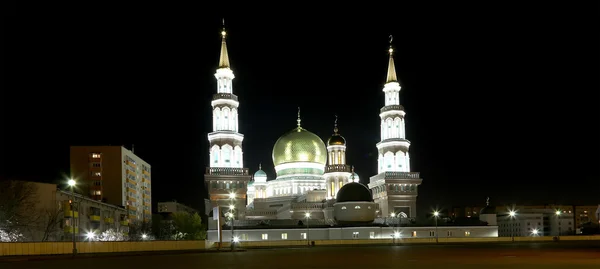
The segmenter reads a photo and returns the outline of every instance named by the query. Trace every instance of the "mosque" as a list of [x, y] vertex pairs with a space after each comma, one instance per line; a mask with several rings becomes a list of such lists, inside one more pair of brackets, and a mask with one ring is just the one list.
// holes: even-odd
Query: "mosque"
[[[252, 175], [248, 168], [244, 168], [242, 145], [244, 136], [238, 131], [238, 98], [233, 92], [232, 82], [235, 77], [230, 65], [226, 41], [227, 33], [224, 28], [221, 33], [221, 47], [219, 65], [216, 71], [217, 91], [211, 103], [213, 110], [213, 131], [208, 134], [210, 162], [204, 177], [213, 211], [209, 223], [208, 239], [212, 241], [225, 240], [230, 237], [246, 241], [307, 239], [310, 226], [310, 239], [337, 239], [388, 238], [392, 236], [431, 236], [438, 231], [432, 231], [432, 227], [409, 227], [416, 216], [416, 203], [418, 188], [422, 181], [418, 172], [410, 172], [409, 141], [405, 136], [405, 112], [399, 98], [401, 87], [397, 78], [393, 56], [394, 51], [390, 43], [388, 68], [386, 82], [382, 90], [384, 94], [384, 104], [379, 113], [381, 124], [381, 141], [374, 146], [378, 149], [378, 174], [371, 176], [367, 185], [360, 183], [358, 175], [352, 166], [346, 163], [346, 141], [338, 128], [337, 117], [333, 127], [333, 133], [326, 143], [317, 135], [302, 127], [301, 112], [299, 107], [296, 125], [282, 135], [273, 146], [272, 157], [277, 177], [269, 180], [261, 167]], [[497, 237], [497, 226], [471, 227], [446, 227], [444, 231], [470, 236]]]

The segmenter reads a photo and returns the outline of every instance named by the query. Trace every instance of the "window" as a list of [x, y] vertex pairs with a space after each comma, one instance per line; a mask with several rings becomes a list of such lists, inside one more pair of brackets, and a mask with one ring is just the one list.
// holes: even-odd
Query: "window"
[[94, 162], [93, 164], [92, 162], [92, 167], [100, 167], [101, 166], [100, 163]]
[[359, 235], [359, 232], [353, 232], [353, 234], [352, 238], [354, 239], [358, 239]]
[[307, 239], [307, 234], [305, 233], [301, 233], [301, 238], [303, 239]]
[[412, 232], [412, 237], [417, 237], [417, 232], [415, 231]]
[[452, 235], [452, 231], [448, 231], [447, 234], [448, 237], [451, 237]]
[[101, 173], [99, 172], [94, 172], [94, 176], [100, 177], [101, 175]]
[[465, 231], [465, 236], [468, 237], [470, 236], [470, 231]]
[[262, 234], [262, 240], [268, 240], [268, 234]]
[[92, 158], [101, 158], [101, 157], [100, 153], [92, 153]]
[[370, 239], [374, 239], [375, 237], [375, 232], [371, 231], [370, 234]]
[[430, 236], [433, 236], [431, 237], [435, 236], [435, 231], [430, 231]]
[[282, 233], [281, 235], [281, 239], [287, 239], [287, 233]]
[[355, 206], [355, 209], [360, 209], [360, 206], [356, 205], [358, 206]]
[[347, 208], [344, 206], [342, 206], [341, 209], [344, 210]]

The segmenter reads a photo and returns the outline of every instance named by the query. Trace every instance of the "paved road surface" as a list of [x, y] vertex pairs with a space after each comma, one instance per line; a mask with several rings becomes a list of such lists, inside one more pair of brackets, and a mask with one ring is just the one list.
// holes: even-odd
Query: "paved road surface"
[[583, 268], [600, 268], [600, 242], [586, 243], [552, 243], [505, 244], [449, 245], [428, 245], [360, 247], [323, 247], [288, 249], [284, 248], [276, 249], [249, 250], [245, 252], [202, 253], [134, 256], [65, 258], [56, 259], [12, 262], [0, 262], [0, 268], [5, 269], [17, 268], [22, 269], [60, 269], [70, 268], [85, 269], [129, 269], [146, 268], [177, 269], [181, 268], [224, 269], [234, 268], [239, 269], [270, 268], [303, 269], [323, 268], [327, 269], [340, 268], [347, 269], [358, 268], [362, 269], [411, 268], [439, 268], [448, 269], [452, 268], [469, 269], [510, 268], [545, 269], [566, 268], [570, 269]]

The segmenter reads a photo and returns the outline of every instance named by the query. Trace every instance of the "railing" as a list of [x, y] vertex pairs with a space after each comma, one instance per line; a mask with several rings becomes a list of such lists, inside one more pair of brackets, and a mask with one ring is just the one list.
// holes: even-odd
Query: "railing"
[[238, 101], [238, 97], [236, 95], [228, 93], [218, 93], [213, 95], [213, 100], [224, 99], [230, 99], [236, 101]]
[[404, 110], [403, 106], [401, 105], [388, 105], [390, 106], [385, 106], [380, 109], [380, 113], [387, 112], [385, 111], [398, 110]]
[[419, 172], [385, 172], [385, 178], [388, 179], [419, 179]]
[[246, 216], [270, 216], [277, 215], [277, 211], [275, 210], [248, 210], [250, 211], [246, 211]]
[[327, 165], [325, 168], [325, 173], [334, 172], [350, 172], [352, 171], [350, 166], [349, 165], [341, 164], [337, 164], [333, 165]]
[[306, 202], [304, 203], [293, 203], [291, 207], [293, 210], [296, 209], [322, 209], [323, 207], [323, 203], [314, 203]]
[[239, 168], [219, 167], [209, 167], [207, 168], [206, 169], [206, 174], [209, 175], [245, 175], [245, 176], [249, 175], [249, 171], [248, 168]]

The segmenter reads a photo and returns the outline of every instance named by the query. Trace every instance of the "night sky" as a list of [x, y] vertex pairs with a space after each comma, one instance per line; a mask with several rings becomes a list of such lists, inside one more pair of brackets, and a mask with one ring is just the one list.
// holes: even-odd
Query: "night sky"
[[256, 172], [260, 161], [271, 180], [275, 175], [271, 155], [273, 146], [278, 137], [296, 126], [297, 107], [301, 106], [302, 126], [326, 140], [333, 132], [334, 115], [338, 114], [340, 132], [347, 140], [347, 159], [365, 183], [377, 172], [377, 143], [380, 139], [378, 113], [384, 102], [383, 88], [387, 67], [388, 35], [394, 36], [396, 70], [401, 84], [400, 103], [405, 107], [407, 137], [410, 141], [411, 170], [420, 172], [423, 179], [418, 198], [419, 211], [453, 205], [483, 205], [488, 195], [494, 204], [515, 203], [600, 203], [599, 65], [597, 7], [555, 5], [443, 4], [430, 3], [350, 9], [317, 7], [278, 8], [272, 11], [255, 6], [240, 9], [197, 6], [163, 6], [87, 6], [62, 8], [55, 6], [24, 13], [6, 21], [3, 105], [2, 177], [59, 183], [69, 171], [69, 145], [124, 145], [152, 165], [153, 202], [174, 200], [200, 208], [206, 196], [202, 177], [209, 160], [207, 134], [212, 127], [210, 101], [216, 90], [215, 72], [219, 56], [221, 20], [225, 16], [231, 65], [235, 75], [233, 89], [240, 101], [240, 130], [245, 136], [243, 144], [245, 166]]

